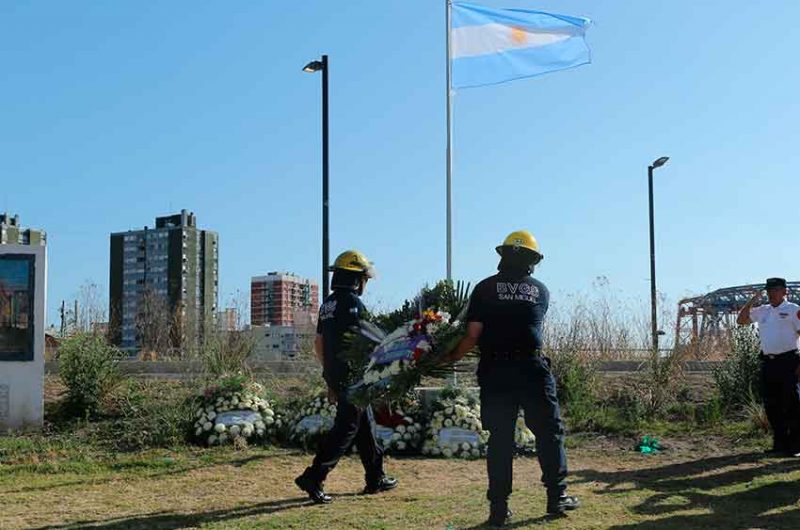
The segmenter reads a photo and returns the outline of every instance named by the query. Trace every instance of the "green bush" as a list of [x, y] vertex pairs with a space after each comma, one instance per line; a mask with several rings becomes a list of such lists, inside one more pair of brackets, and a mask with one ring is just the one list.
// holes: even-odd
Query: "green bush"
[[71, 413], [86, 417], [95, 416], [99, 412], [102, 401], [120, 380], [117, 363], [121, 355], [119, 350], [107, 342], [106, 338], [98, 334], [80, 332], [66, 339], [59, 349], [59, 375], [67, 388], [66, 407]]
[[748, 326], [734, 330], [732, 340], [732, 351], [729, 357], [713, 370], [713, 374], [718, 393], [723, 406], [728, 411], [741, 411], [745, 406], [754, 401], [760, 402], [761, 396], [761, 384], [760, 380], [761, 364], [759, 357], [760, 351], [760, 342], [756, 331]]
[[643, 366], [642, 378], [639, 382], [636, 389], [645, 406], [645, 414], [648, 419], [663, 419], [671, 406], [675, 403], [684, 383], [684, 373], [682, 367], [682, 351], [674, 350], [665, 355], [660, 352], [652, 352]]
[[255, 339], [252, 333], [245, 331], [218, 331], [220, 332], [209, 333], [204, 339], [199, 351], [199, 355], [206, 373], [211, 376], [222, 376], [229, 373], [237, 373], [247, 371], [246, 361], [254, 351], [255, 345]]
[[700, 425], [715, 425], [723, 421], [724, 417], [724, 409], [721, 398], [716, 394], [707, 401], [696, 406], [695, 413], [695, 420]]
[[179, 382], [138, 380], [128, 379], [109, 398], [109, 414], [111, 418], [102, 429], [101, 435], [111, 445], [120, 450], [127, 451], [154, 448], [169, 448], [185, 444], [194, 418], [194, 412], [197, 407], [193, 399], [192, 386]]
[[574, 350], [562, 350], [557, 353], [550, 353], [551, 369], [557, 384], [557, 392], [559, 400], [570, 419], [570, 424], [575, 428], [580, 425], [586, 425], [595, 410], [597, 402], [595, 392], [597, 380], [597, 373], [595, 364], [589, 359]]

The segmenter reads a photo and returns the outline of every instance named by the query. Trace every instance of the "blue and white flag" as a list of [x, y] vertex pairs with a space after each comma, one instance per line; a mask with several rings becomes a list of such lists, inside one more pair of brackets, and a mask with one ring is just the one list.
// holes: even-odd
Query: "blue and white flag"
[[591, 23], [590, 19], [519, 9], [493, 9], [468, 3], [452, 3], [451, 39], [452, 88], [464, 88], [495, 84], [570, 68], [590, 63], [590, 51], [585, 41], [585, 32]]

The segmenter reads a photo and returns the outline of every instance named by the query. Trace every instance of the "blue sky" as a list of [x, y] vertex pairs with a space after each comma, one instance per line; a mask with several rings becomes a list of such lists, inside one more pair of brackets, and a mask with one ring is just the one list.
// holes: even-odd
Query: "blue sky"
[[[86, 279], [107, 288], [109, 233], [153, 224], [154, 217], [186, 208], [196, 213], [200, 226], [219, 232], [222, 301], [236, 290], [247, 291], [250, 276], [283, 269], [318, 279], [320, 256], [320, 79], [300, 71], [306, 62], [328, 52], [331, 66], [331, 252], [356, 246], [374, 260], [381, 274], [366, 298], [374, 306], [390, 308], [445, 273], [444, 13], [442, 0], [247, 2], [0, 2], [0, 102], [0, 207], [21, 215], [23, 224], [49, 231], [49, 321], [54, 322], [59, 301], [72, 298]], [[656, 176], [656, 222], [659, 289], [672, 299], [714, 288], [760, 281], [774, 274], [798, 280], [793, 206], [798, 192], [800, 102], [797, 97], [800, 3], [790, 0], [761, 4], [742, 0], [650, 2], [485, 0], [493, 7], [525, 7], [593, 18], [588, 37], [594, 64], [538, 78], [459, 92], [455, 97], [454, 276], [475, 281], [495, 271], [494, 248], [510, 230], [528, 228], [538, 237], [546, 257], [536, 274], [551, 287], [555, 299], [590, 288], [596, 276], [606, 276], [613, 288], [632, 300], [646, 300], [649, 289], [646, 166], [662, 154], [672, 159]]]

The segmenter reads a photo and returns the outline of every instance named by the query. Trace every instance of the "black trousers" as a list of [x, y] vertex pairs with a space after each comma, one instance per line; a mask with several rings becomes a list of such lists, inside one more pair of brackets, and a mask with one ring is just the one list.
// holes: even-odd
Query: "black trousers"
[[796, 373], [800, 360], [795, 352], [789, 352], [772, 358], [762, 357], [762, 379], [764, 404], [767, 416], [773, 431], [773, 446], [776, 450], [796, 452], [800, 450], [800, 387]]
[[314, 459], [311, 466], [306, 469], [304, 474], [320, 484], [324, 482], [328, 474], [337, 464], [340, 459], [355, 443], [363, 466], [365, 470], [365, 479], [368, 485], [378, 481], [384, 476], [383, 465], [383, 454], [373, 435], [374, 421], [370, 408], [365, 409], [359, 408], [349, 402], [346, 390], [337, 393], [337, 411], [333, 426], [322, 442]]
[[536, 436], [537, 455], [542, 472], [542, 480], [550, 498], [560, 496], [566, 489], [567, 464], [564, 446], [565, 433], [556, 392], [556, 383], [549, 369], [549, 360], [543, 357], [532, 357], [528, 359], [496, 361], [482, 360], [478, 372], [478, 379], [481, 390], [481, 417], [483, 428], [490, 432], [487, 459], [488, 483], [487, 498], [491, 501], [505, 501], [512, 491], [512, 485], [515, 425], [520, 407], [524, 411], [525, 423]]

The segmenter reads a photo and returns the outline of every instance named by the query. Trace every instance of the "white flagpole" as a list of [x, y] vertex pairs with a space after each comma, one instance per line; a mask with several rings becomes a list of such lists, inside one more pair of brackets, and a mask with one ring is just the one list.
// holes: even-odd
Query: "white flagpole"
[[451, 0], [446, 0], [446, 95], [447, 135], [446, 158], [446, 228], [447, 232], [446, 239], [446, 276], [448, 280], [452, 280], [452, 154], [451, 99], [452, 95], [451, 82]]
[[[451, 57], [451, 0], [446, 0], [446, 118], [447, 132], [446, 161], [446, 219], [447, 231], [446, 246], [447, 262], [446, 264], [447, 280], [452, 281], [452, 116], [452, 107], [451, 70], [452, 66]], [[458, 377], [457, 373], [454, 369], [450, 377], [450, 384], [454, 387], [458, 385]]]

